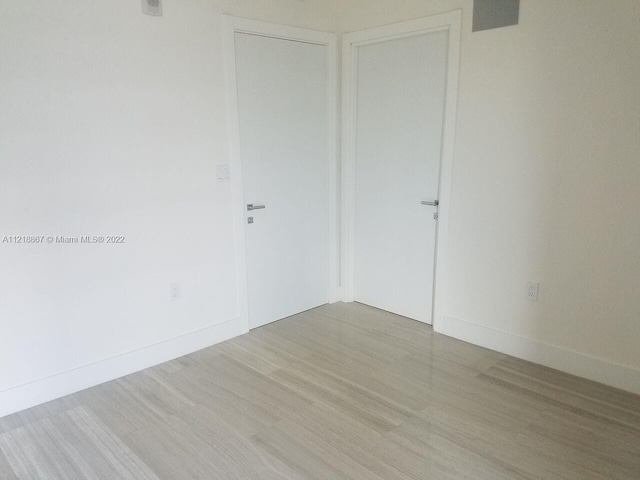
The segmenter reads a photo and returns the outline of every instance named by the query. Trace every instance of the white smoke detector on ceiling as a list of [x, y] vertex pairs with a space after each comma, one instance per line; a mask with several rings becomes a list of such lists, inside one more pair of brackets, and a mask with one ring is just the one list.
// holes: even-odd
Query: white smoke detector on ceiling
[[155, 16], [163, 16], [162, 4], [162, 0], [142, 0], [142, 10], [144, 14]]

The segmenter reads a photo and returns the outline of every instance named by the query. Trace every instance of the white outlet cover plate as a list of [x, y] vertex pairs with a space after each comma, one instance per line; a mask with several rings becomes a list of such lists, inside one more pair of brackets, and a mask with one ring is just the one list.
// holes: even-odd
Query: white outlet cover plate
[[532, 301], [538, 301], [539, 289], [539, 283], [533, 282], [527, 282], [527, 298]]

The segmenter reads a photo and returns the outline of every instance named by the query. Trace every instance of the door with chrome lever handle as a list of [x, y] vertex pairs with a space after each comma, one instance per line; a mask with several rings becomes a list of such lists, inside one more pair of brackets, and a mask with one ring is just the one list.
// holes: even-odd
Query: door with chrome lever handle
[[[421, 201], [421, 203], [422, 205], [433, 206], [437, 207], [439, 204], [439, 200], [435, 200], [431, 201]], [[433, 220], [438, 220], [438, 214], [437, 210], [433, 217], [435, 219]]]
[[[265, 209], [266, 207], [265, 205], [261, 205], [247, 204], [247, 211], [259, 210], [260, 209]], [[254, 218], [255, 217], [251, 216], [247, 218], [247, 223], [249, 224], [253, 224], [254, 222]]]

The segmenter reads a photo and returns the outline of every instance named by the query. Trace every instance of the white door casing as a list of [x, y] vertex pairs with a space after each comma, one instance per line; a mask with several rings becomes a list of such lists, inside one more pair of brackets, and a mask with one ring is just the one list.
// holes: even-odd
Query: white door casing
[[[236, 259], [238, 263], [238, 305], [241, 318], [247, 330], [319, 305], [337, 300], [339, 262], [337, 256], [336, 81], [335, 35], [225, 16], [225, 29], [231, 166], [236, 232]], [[266, 205], [264, 209], [246, 211], [249, 203]], [[248, 217], [253, 217], [253, 224], [248, 224]]]
[[[394, 306], [405, 305], [398, 313], [427, 322], [432, 318], [424, 301], [430, 301], [428, 290], [416, 303], [401, 288], [393, 289], [393, 283], [412, 260], [428, 268], [429, 249], [433, 256], [435, 246], [435, 284], [432, 309], [434, 324], [443, 320], [446, 301], [446, 271], [447, 243], [458, 74], [461, 12], [453, 12], [343, 35], [343, 69], [342, 222], [342, 264], [344, 301], [362, 300], [375, 306], [394, 311]], [[408, 65], [398, 58], [394, 58], [394, 53], [419, 53], [422, 47], [437, 70], [439, 47], [446, 57], [444, 88], [444, 108], [432, 115], [420, 119], [418, 113], [403, 90], [393, 86], [394, 74], [384, 65], [375, 65], [376, 60], [386, 62], [400, 74], [409, 88], [417, 88], [414, 75], [421, 75], [433, 87], [438, 88], [438, 74], [429, 78], [428, 65]], [[431, 187], [426, 179], [419, 189], [415, 179], [405, 179], [416, 191], [401, 191], [396, 177], [408, 174], [412, 165], [414, 174], [426, 175], [428, 165], [415, 169], [417, 156], [412, 156], [410, 148], [424, 157], [433, 156], [435, 148], [439, 149], [439, 178], [433, 179]], [[413, 121], [432, 124], [437, 115], [441, 115], [441, 132], [434, 132], [440, 142], [433, 136], [423, 143], [416, 135], [404, 135]], [[376, 132], [375, 117], [376, 100], [370, 97], [385, 91], [390, 94], [389, 103], [383, 97], [377, 100], [380, 110], [396, 120], [378, 116], [377, 121], [399, 139], [395, 150], [383, 141], [389, 132]], [[420, 200], [430, 200], [436, 185], [440, 206], [436, 232], [431, 233], [434, 245], [423, 239], [434, 226], [433, 219], [434, 207], [420, 205]], [[414, 289], [425, 288], [428, 272], [423, 271], [421, 278], [415, 268], [404, 280], [407, 286]], [[380, 242], [378, 252], [385, 251], [376, 268], [362, 268], [363, 261], [368, 259], [371, 266], [376, 250], [371, 242]], [[422, 239], [402, 239], [394, 228], [412, 228]], [[415, 99], [417, 105], [438, 109], [437, 100], [423, 97]], [[378, 283], [372, 276], [377, 270], [395, 277]], [[409, 256], [396, 255], [392, 248], [395, 242], [399, 248], [412, 249]], [[390, 231], [385, 232], [383, 226], [374, 222], [375, 214], [389, 222]], [[371, 159], [372, 171], [366, 171], [357, 161], [363, 162], [363, 155]], [[368, 78], [368, 85], [359, 84], [358, 69]], [[387, 190], [387, 199], [375, 197], [376, 189]], [[358, 141], [358, 135], [369, 135], [371, 142]], [[356, 272], [361, 280], [356, 293]], [[380, 181], [387, 175], [390, 181]]]

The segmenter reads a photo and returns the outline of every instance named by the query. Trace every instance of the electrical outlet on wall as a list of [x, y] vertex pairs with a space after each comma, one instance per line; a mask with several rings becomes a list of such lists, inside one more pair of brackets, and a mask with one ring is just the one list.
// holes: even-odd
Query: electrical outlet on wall
[[539, 283], [533, 282], [527, 282], [527, 298], [532, 301], [538, 301], [539, 287]]
[[180, 298], [181, 290], [181, 285], [178, 283], [172, 283], [170, 286], [170, 296], [172, 300], [176, 300], [176, 299]]

